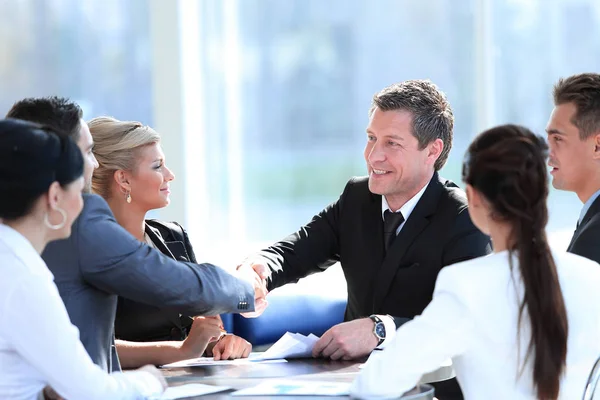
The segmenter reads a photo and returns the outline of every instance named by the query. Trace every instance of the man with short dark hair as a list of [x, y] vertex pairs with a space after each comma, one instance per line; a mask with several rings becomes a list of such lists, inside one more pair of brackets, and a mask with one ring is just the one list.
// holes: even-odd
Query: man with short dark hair
[[[82, 213], [73, 225], [70, 239], [49, 243], [42, 256], [51, 271], [72, 323], [78, 327], [81, 341], [94, 362], [108, 371], [119, 370], [120, 366], [114, 345], [114, 325], [118, 296], [143, 303], [192, 315], [216, 315], [229, 312], [244, 312], [255, 308], [260, 308], [265, 293], [255, 272], [249, 268], [238, 270], [237, 277], [211, 264], [196, 264], [176, 261], [136, 239], [117, 223], [107, 203], [98, 195], [84, 194], [84, 207]], [[86, 159], [84, 175], [86, 187], [90, 188], [93, 171], [98, 165], [92, 152], [93, 142], [88, 126], [81, 118], [82, 112], [78, 105], [68, 99], [53, 97], [22, 100], [16, 103], [6, 117], [27, 120], [50, 126], [65, 135], [75, 138]], [[147, 351], [152, 352], [159, 344], [148, 343]]]
[[[413, 80], [391, 85], [374, 96], [367, 131], [367, 142], [364, 154], [369, 177], [350, 179], [339, 199], [321, 212], [297, 232], [249, 258], [242, 265], [250, 264], [258, 271], [269, 269], [268, 286], [272, 289], [322, 270], [339, 261], [347, 280], [348, 300], [344, 322], [328, 330], [315, 345], [313, 355], [336, 359], [354, 359], [366, 356], [374, 349], [385, 347], [393, 337], [398, 326], [420, 314], [431, 300], [438, 273], [443, 266], [488, 254], [491, 250], [489, 239], [472, 224], [468, 213], [465, 195], [454, 183], [440, 178], [438, 172], [446, 162], [452, 143], [454, 117], [445, 95], [430, 81]], [[462, 398], [456, 380], [436, 384], [436, 394], [442, 400]]]
[[92, 151], [93, 145], [93, 140], [86, 122], [83, 119], [83, 113], [79, 105], [65, 98], [60, 98], [55, 96], [44, 98], [27, 98], [15, 103], [8, 113], [6, 117], [35, 122], [50, 126], [55, 130], [69, 136], [77, 143], [81, 150], [84, 157], [85, 192], [91, 192], [91, 178], [94, 169], [99, 166]]
[[567, 251], [586, 257], [600, 263], [600, 73], [583, 73], [559, 80], [553, 90], [554, 107], [547, 126], [548, 139], [550, 150], [548, 165], [552, 168], [552, 184], [557, 189], [575, 192], [583, 204], [575, 231]]

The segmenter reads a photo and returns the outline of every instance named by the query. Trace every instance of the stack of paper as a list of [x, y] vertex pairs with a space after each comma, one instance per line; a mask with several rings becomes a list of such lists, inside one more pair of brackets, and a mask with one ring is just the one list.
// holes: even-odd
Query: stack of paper
[[187, 367], [210, 366], [237, 365], [241, 365], [253, 363], [268, 363], [287, 362], [283, 359], [264, 359], [262, 356], [263, 353], [251, 353], [249, 357], [240, 359], [230, 360], [220, 360], [216, 361], [211, 357], [202, 357], [180, 361], [168, 364], [162, 365], [161, 368], [183, 368]]
[[251, 353], [249, 357], [244, 359], [228, 360], [222, 360], [216, 361], [210, 357], [203, 357], [180, 361], [168, 364], [162, 366], [162, 368], [176, 368], [200, 366], [231, 365], [237, 365], [253, 363], [257, 363], [286, 362], [285, 358], [308, 358], [312, 357], [312, 350], [319, 337], [312, 334], [305, 336], [301, 334], [286, 332], [281, 338], [266, 351], [262, 353]]
[[307, 336], [297, 333], [286, 332], [279, 340], [260, 356], [261, 358], [266, 360], [273, 359], [296, 358], [307, 358], [312, 357], [312, 350], [315, 344], [320, 338], [312, 334]]

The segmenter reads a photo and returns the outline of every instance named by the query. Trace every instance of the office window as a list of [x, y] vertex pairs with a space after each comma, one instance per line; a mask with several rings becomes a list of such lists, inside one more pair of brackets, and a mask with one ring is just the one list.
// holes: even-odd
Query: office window
[[146, 0], [108, 0], [104, 1], [84, 0], [21, 0], [0, 2], [0, 47], [2, 51], [0, 62], [0, 113], [5, 114], [14, 102], [24, 97], [56, 95], [69, 97], [81, 104], [86, 119], [105, 114], [112, 115], [117, 118], [143, 121], [152, 124], [152, 97], [148, 10]]
[[441, 174], [458, 182], [463, 153], [474, 132], [474, 83], [475, 63], [473, 51], [474, 24], [473, 1], [438, 0], [425, 2], [389, 0], [367, 1], [276, 0], [228, 1], [207, 0], [201, 6], [201, 47], [206, 107], [204, 111], [207, 151], [204, 157], [209, 169], [207, 189], [209, 193], [210, 221], [189, 222], [210, 230], [215, 246], [203, 246], [208, 251], [223, 252], [235, 234], [245, 243], [268, 243], [292, 232], [340, 195], [348, 179], [353, 176], [367, 174], [363, 156], [370, 103], [373, 94], [390, 84], [408, 79], [430, 79], [446, 92], [457, 117], [453, 153]]

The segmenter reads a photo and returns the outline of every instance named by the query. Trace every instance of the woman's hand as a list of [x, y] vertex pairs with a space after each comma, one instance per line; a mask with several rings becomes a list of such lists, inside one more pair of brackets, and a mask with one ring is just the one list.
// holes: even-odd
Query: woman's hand
[[224, 336], [215, 344], [213, 348], [208, 350], [206, 354], [213, 356], [214, 360], [222, 360], [243, 358], [247, 358], [252, 350], [252, 345], [244, 339], [238, 336], [232, 334], [228, 334]]
[[183, 359], [187, 359], [201, 357], [205, 351], [209, 343], [217, 341], [225, 332], [222, 327], [222, 323], [220, 317], [216, 316], [217, 317], [195, 317], [188, 335], [181, 345], [180, 350], [183, 354]]

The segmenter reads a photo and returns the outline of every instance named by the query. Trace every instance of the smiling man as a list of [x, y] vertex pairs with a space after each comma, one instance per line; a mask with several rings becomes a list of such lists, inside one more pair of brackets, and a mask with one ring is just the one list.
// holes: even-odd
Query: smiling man
[[[324, 269], [339, 261], [343, 269], [347, 283], [348, 299], [344, 322], [333, 327], [324, 334], [314, 348], [313, 356], [347, 360], [364, 357], [376, 348], [383, 348], [391, 341], [398, 326], [421, 313], [431, 300], [437, 275], [442, 267], [464, 260], [485, 255], [491, 251], [489, 239], [474, 227], [469, 217], [465, 195], [455, 184], [439, 177], [438, 172], [446, 162], [452, 143], [454, 117], [445, 95], [430, 81], [412, 80], [389, 86], [374, 96], [369, 115], [364, 156], [369, 176], [350, 179], [338, 200], [326, 208], [298, 231], [246, 260], [258, 271], [269, 270], [268, 287], [272, 289]], [[461, 399], [462, 395], [455, 380], [436, 383], [436, 396], [441, 399]]]
[[557, 189], [575, 192], [584, 205], [577, 222], [577, 227], [568, 248], [568, 251], [588, 258], [600, 263], [600, 75], [595, 73], [585, 73], [559, 80], [554, 89], [554, 108], [547, 126], [547, 131], [550, 150], [549, 161], [553, 186]]

